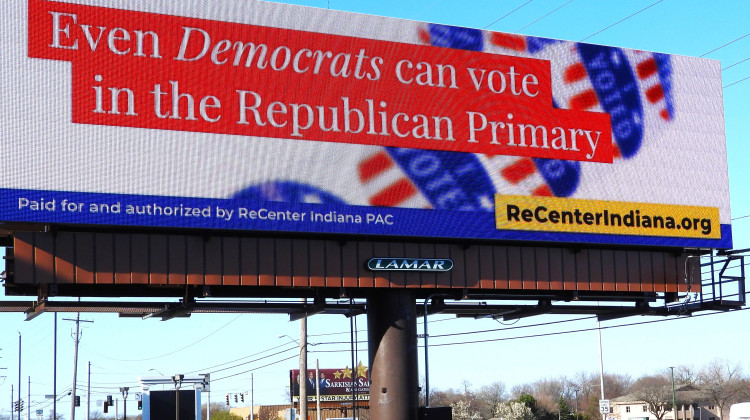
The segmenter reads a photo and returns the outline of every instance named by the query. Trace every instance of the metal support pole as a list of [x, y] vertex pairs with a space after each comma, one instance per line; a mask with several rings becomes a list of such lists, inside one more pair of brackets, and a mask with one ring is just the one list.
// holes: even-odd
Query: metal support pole
[[[350, 314], [349, 318], [350, 322], [350, 350], [352, 369], [356, 372], [355, 350], [355, 339], [356, 329], [354, 325], [355, 316], [352, 309], [353, 307], [353, 299], [350, 299]], [[356, 374], [357, 373], [353, 373], [351, 378], [352, 384], [351, 390], [352, 406], [352, 411], [351, 418], [357, 418], [357, 397]]]
[[438, 295], [434, 294], [427, 297], [424, 301], [423, 323], [424, 339], [424, 351], [425, 373], [425, 403], [426, 407], [430, 407], [430, 397], [429, 374], [428, 351], [428, 320], [427, 322], [428, 312], [427, 305], [430, 300]]
[[121, 387], [120, 390], [123, 396], [123, 409], [124, 411], [123, 420], [127, 420], [127, 399], [129, 388], [130, 387]]
[[[300, 319], [300, 335], [299, 348], [300, 355], [299, 359], [300, 381], [300, 405], [299, 403], [300, 411], [300, 420], [308, 420], [307, 387], [306, 388], [307, 380], [307, 319], [306, 315]], [[304, 298], [305, 305], [306, 307], [306, 301]]]
[[30, 420], [31, 400], [30, 387], [31, 385], [30, 376], [28, 377], [27, 392], [27, 397], [26, 420]]
[[18, 354], [18, 393], [19, 409], [17, 418], [20, 420], [21, 418], [20, 404], [22, 399], [21, 376], [22, 358], [21, 360], [22, 352], [22, 337], [20, 332], [18, 332], [19, 337]]
[[251, 408], [250, 413], [250, 420], [254, 420], [254, 382], [253, 373], [251, 373], [250, 400], [250, 404]]
[[177, 374], [171, 377], [173, 381], [175, 386], [175, 419], [180, 420], [180, 390], [181, 384], [184, 378], [184, 374]]
[[80, 313], [77, 313], [75, 334], [74, 341], [74, 353], [73, 376], [73, 384], [71, 398], [71, 420], [75, 420], [75, 407], [76, 385], [77, 373], [78, 351], [78, 346], [80, 339]]
[[90, 382], [91, 376], [91, 365], [90, 360], [87, 365], [87, 399], [86, 420], [90, 420], [90, 406], [91, 386], [91, 380]]
[[[319, 365], [319, 361], [320, 360], [316, 359], [316, 375], [315, 373], [316, 379], [316, 411], [317, 417], [316, 415], [316, 420], [321, 420], [321, 415], [320, 392], [320, 386]], [[251, 420], [253, 420], [252, 416], [251, 415]]]
[[413, 290], [405, 289], [371, 291], [367, 301], [368, 315], [368, 346], [371, 376], [370, 397], [371, 420], [409, 420], [417, 418], [418, 404], [418, 377], [416, 323], [416, 299]]
[[57, 334], [57, 320], [58, 316], [56, 311], [54, 314], [53, 351], [53, 390], [52, 413], [52, 419], [57, 420], [56, 408], [57, 398]]
[[[599, 348], [600, 370], [600, 380], [601, 396], [601, 400], [605, 399], [604, 379], [603, 360], [602, 338], [601, 333], [601, 325], [599, 320], [597, 320], [597, 324], [598, 340]], [[602, 412], [602, 420], [606, 420], [606, 414]]]
[[672, 370], [672, 415], [674, 416], [674, 420], [677, 420], [677, 407], [674, 392], [674, 366], [673, 366], [668, 367]]

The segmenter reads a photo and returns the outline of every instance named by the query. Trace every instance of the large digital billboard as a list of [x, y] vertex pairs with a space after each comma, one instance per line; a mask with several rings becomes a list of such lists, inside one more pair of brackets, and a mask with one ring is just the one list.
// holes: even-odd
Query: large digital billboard
[[709, 60], [256, 1], [175, 2], [11, 0], [0, 5], [4, 22], [0, 95], [5, 106], [1, 118], [0, 221], [345, 234], [631, 245], [730, 248], [731, 238], [726, 155], [719, 62]]

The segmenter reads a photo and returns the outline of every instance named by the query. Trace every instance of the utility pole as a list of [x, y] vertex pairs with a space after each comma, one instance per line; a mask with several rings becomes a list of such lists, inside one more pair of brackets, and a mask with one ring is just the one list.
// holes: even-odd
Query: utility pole
[[[301, 420], [307, 420], [308, 418], [307, 389], [306, 390], [307, 378], [307, 313], [300, 320], [300, 356], [299, 360], [300, 378], [300, 416]], [[306, 300], [303, 300], [305, 303], [306, 308]]]
[[[76, 319], [62, 319], [69, 321], [75, 321], [76, 323], [74, 341], [74, 353], [73, 376], [73, 381], [71, 397], [71, 420], [75, 420], [75, 403], [77, 379], [78, 346], [80, 341], [81, 336], [80, 331], [80, 322], [88, 322], [93, 323], [93, 321], [80, 319], [80, 313], [77, 313]], [[79, 300], [80, 303], [80, 297]]]
[[[601, 331], [601, 323], [597, 318], [597, 328], [598, 336], [600, 367], [600, 377], [601, 399], [602, 401], [605, 400], [604, 377], [603, 360], [602, 338]], [[607, 416], [607, 413], [602, 413], [602, 420], [606, 420]]]
[[90, 382], [91, 376], [91, 364], [89, 360], [88, 364], [87, 377], [87, 405], [86, 416], [86, 420], [90, 420], [90, 405], [91, 385], [91, 380]]
[[57, 420], [56, 410], [57, 396], [57, 386], [56, 388], [57, 380], [57, 317], [57, 312], [54, 313], [53, 344], [53, 383], [52, 416], [52, 420]]
[[316, 372], [315, 377], [316, 382], [315, 386], [316, 392], [316, 420], [321, 420], [320, 387], [319, 365], [319, 361], [320, 360], [316, 359]]
[[22, 397], [21, 378], [21, 369], [22, 363], [21, 365], [22, 347], [22, 336], [19, 330], [18, 335], [19, 335], [18, 360], [18, 403], [19, 401], [18, 420], [22, 419], [21, 418], [21, 408], [20, 410]]
[[28, 377], [27, 394], [27, 399], [26, 420], [30, 420], [31, 403], [30, 390], [30, 386], [31, 382], [30, 380], [30, 376]]
[[77, 313], [75, 334], [74, 343], [74, 355], [73, 376], [73, 380], [71, 400], [71, 420], [75, 420], [75, 407], [76, 387], [77, 371], [78, 351], [78, 347], [80, 339], [79, 329], [80, 325], [80, 313]]
[[673, 416], [674, 420], [677, 420], [676, 402], [675, 393], [674, 371], [674, 366], [670, 366], [671, 372], [672, 392], [672, 406]]
[[[254, 388], [253, 373], [251, 373], [250, 400], [251, 409], [250, 412], [250, 420], [254, 420]], [[320, 418], [316, 419], [320, 420]]]

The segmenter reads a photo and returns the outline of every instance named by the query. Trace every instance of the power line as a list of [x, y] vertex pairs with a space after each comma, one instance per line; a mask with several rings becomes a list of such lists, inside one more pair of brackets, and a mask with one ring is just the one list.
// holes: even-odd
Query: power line
[[703, 57], [725, 47], [734, 43], [748, 36], [750, 36], [750, 33], [743, 35], [727, 43], [720, 46], [701, 55], [698, 57]]
[[483, 28], [484, 29], [486, 29], [498, 22], [514, 13], [527, 5], [533, 1], [534, 0], [528, 0], [528, 1], [502, 16]]
[[227, 370], [232, 369], [249, 364], [268, 358], [282, 354], [294, 349], [296, 348], [288, 348], [288, 349], [265, 356], [252, 360], [235, 365], [220, 369], [210, 371], [210, 373], [215, 373]]
[[272, 362], [268, 364], [245, 371], [230, 375], [220, 378], [212, 379], [213, 382], [218, 381], [226, 379], [248, 373], [273, 365], [286, 361], [299, 357], [296, 355], [290, 357], [276, 361], [277, 362]]
[[620, 23], [632, 17], [637, 15], [646, 10], [660, 3], [665, 0], [658, 0], [650, 5], [624, 18], [598, 31], [584, 38], [579, 41], [580, 42], [584, 41], [606, 30], [611, 28]]
[[[728, 69], [744, 62], [750, 60], [750, 57], [744, 59], [734, 63], [728, 66], [721, 69], [721, 71], [724, 71]], [[747, 217], [746, 215], [745, 217]], [[732, 220], [734, 220], [733, 218]]]
[[567, 2], [556, 8], [547, 13], [539, 18], [524, 26], [516, 30], [515, 31], [515, 32], [519, 32], [524, 29], [536, 23], [557, 11], [567, 5], [573, 2], [575, 0], [568, 0]]
[[565, 320], [543, 323], [534, 324], [522, 326], [516, 326], [505, 328], [500, 328], [484, 330], [473, 331], [469, 331], [453, 333], [434, 335], [430, 334], [430, 338], [446, 337], [451, 336], [465, 335], [483, 333], [502, 331], [525, 328], [531, 327], [551, 325], [556, 324], [570, 322], [574, 322], [584, 320], [594, 319], [596, 316], [589, 316], [580, 318]]
[[721, 87], [724, 89], [725, 89], [729, 87], [737, 84], [746, 80], [750, 79], [750, 76], [744, 78], [729, 84]]
[[[493, 339], [478, 340], [459, 342], [435, 344], [430, 344], [430, 347], [436, 347], [456, 345], [471, 344], [512, 340], [530, 338], [535, 338], [583, 332], [595, 331], [600, 328], [595, 327], [583, 329], [573, 330], [557, 332], [536, 334], [528, 335], [524, 336], [508, 337]], [[675, 318], [668, 318], [627, 324], [623, 324], [603, 327], [599, 329], [610, 329], [630, 326], [641, 325], [685, 319], [689, 318], [693, 318], [712, 315], [722, 314], [726, 312], [716, 312], [712, 313], [694, 315], [687, 317], [683, 316]], [[733, 311], [733, 312], [750, 309], [750, 308], [744, 308]]]
[[97, 355], [106, 359], [115, 361], [124, 362], [137, 362], [148, 361], [157, 359], [171, 355], [186, 349], [201, 342], [206, 339], [215, 334], [235, 321], [240, 318], [243, 314], [240, 314], [222, 326], [216, 329], [210, 333], [203, 337], [197, 340], [192, 343], [171, 352], [167, 353], [161, 355], [148, 358], [140, 359], [118, 359], [109, 357], [93, 351], [90, 348], [86, 347], [88, 350]]
[[[288, 345], [288, 342], [280, 345], [245, 356], [240, 358], [225, 362], [212, 366], [200, 369], [195, 370], [187, 373], [204, 372], [210, 372], [214, 369], [228, 364], [237, 362], [241, 360], [256, 356]], [[288, 349], [283, 351], [288, 351]]]

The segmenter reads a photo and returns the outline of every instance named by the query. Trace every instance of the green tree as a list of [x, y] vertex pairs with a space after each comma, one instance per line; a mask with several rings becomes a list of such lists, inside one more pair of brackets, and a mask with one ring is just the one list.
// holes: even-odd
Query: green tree
[[214, 412], [212, 409], [211, 418], [213, 420], [242, 420], [242, 417], [234, 414], [232, 414], [228, 411], [222, 411]]
[[558, 413], [558, 420], [571, 420], [573, 417], [572, 413], [568, 404], [561, 395], [558, 399], [557, 407]]
[[524, 393], [519, 396], [518, 401], [529, 407], [533, 413], [537, 408], [537, 405], [536, 400], [533, 395], [528, 394]]

